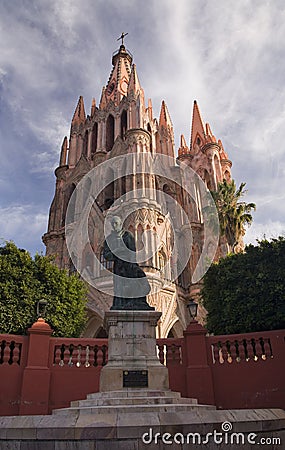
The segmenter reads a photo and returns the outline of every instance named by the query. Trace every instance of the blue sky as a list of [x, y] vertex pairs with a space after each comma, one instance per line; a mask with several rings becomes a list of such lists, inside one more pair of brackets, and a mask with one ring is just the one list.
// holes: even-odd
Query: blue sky
[[0, 151], [1, 161], [0, 184], [0, 239], [10, 240], [34, 253], [44, 251], [41, 236], [46, 231], [49, 207], [54, 193], [55, 181], [53, 172], [58, 163], [61, 144], [64, 136], [69, 135], [70, 123], [79, 96], [83, 95], [87, 114], [90, 110], [92, 96], [99, 103], [102, 87], [107, 82], [111, 68], [111, 55], [120, 46], [116, 40], [122, 31], [128, 32], [126, 45], [133, 55], [146, 98], [152, 98], [155, 116], [158, 117], [161, 101], [166, 101], [174, 126], [176, 147], [182, 132], [189, 143], [193, 100], [197, 100], [204, 120], [210, 123], [213, 133], [221, 140], [233, 163], [232, 174], [237, 183], [246, 181], [248, 190], [246, 201], [253, 201], [258, 205], [253, 224], [246, 234], [246, 242], [253, 242], [264, 235], [269, 238], [285, 233], [285, 159], [284, 142], [285, 120], [285, 4], [283, 0], [131, 0], [80, 0], [17, 0], [9, 1], [1, 0], [0, 5]]

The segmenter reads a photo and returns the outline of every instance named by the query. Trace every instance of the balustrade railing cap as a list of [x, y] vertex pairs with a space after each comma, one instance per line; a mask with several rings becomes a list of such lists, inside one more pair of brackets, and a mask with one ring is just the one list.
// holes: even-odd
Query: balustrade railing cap
[[37, 321], [35, 322], [34, 323], [31, 328], [28, 329], [29, 332], [45, 332], [52, 333], [52, 329], [49, 324], [47, 324], [43, 318], [39, 317]]

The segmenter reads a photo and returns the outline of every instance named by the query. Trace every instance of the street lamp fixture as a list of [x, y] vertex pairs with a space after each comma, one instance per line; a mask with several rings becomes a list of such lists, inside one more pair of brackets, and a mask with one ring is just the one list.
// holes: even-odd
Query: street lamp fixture
[[190, 314], [191, 318], [193, 321], [196, 320], [198, 307], [198, 304], [192, 300], [191, 300], [187, 306], [189, 309]]
[[37, 302], [37, 316], [38, 318], [44, 316], [46, 312], [46, 307], [48, 303], [48, 301], [44, 299], [42, 299]]

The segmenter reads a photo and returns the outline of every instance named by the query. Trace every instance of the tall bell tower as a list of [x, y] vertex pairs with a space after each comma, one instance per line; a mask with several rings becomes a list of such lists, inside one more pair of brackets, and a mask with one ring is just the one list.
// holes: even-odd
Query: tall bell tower
[[[43, 238], [47, 255], [55, 255], [57, 265], [72, 272], [79, 266], [91, 272], [102, 286], [112, 284], [112, 268], [110, 262], [103, 260], [102, 249], [104, 238], [104, 222], [109, 213], [117, 213], [116, 201], [122, 198], [119, 213], [126, 217], [124, 226], [134, 234], [138, 252], [142, 247], [155, 248], [154, 237], [160, 235], [160, 245], [142, 265], [148, 278], [156, 289], [148, 296], [148, 302], [163, 314], [156, 331], [159, 337], [180, 337], [190, 319], [187, 307], [190, 298], [196, 295], [200, 287], [199, 283], [193, 284], [191, 278], [201, 254], [204, 240], [204, 222], [199, 199], [193, 203], [181, 187], [183, 180], [180, 167], [187, 165], [201, 177], [207, 189], [215, 189], [219, 180], [231, 178], [231, 164], [220, 140], [216, 140], [208, 124], [204, 124], [196, 101], [194, 102], [190, 142], [188, 146], [182, 134], [176, 161], [173, 126], [166, 103], [162, 101], [159, 119], [154, 117], [151, 99], [146, 103], [144, 94], [131, 53], [125, 47], [122, 34], [122, 44], [112, 57], [112, 68], [107, 84], [103, 87], [99, 105], [92, 99], [90, 115], [86, 115], [83, 97], [80, 96], [72, 119], [69, 138], [65, 137], [61, 149], [59, 166], [55, 171], [56, 181], [55, 194], [50, 209], [48, 229]], [[92, 250], [102, 265], [99, 271], [93, 266], [91, 250], [87, 248], [80, 255], [70, 254], [66, 242], [66, 215], [70, 199], [82, 179], [87, 175], [87, 187], [83, 195], [83, 203], [88, 197], [88, 174], [103, 162], [114, 161], [116, 157], [127, 154], [143, 154], [154, 160], [157, 155], [165, 155], [173, 161], [170, 171], [174, 174], [171, 180], [148, 172], [139, 174], [134, 167], [128, 169], [128, 175], [124, 176], [126, 168], [112, 163], [105, 174], [108, 181], [105, 188], [95, 199], [90, 222], [88, 228]], [[190, 218], [193, 239], [191, 255], [182, 273], [175, 277], [179, 263], [179, 255], [173, 255], [173, 234], [168, 216], [170, 207], [166, 198], [171, 198], [187, 212]], [[88, 320], [83, 336], [90, 337], [104, 336], [104, 331], [102, 327], [104, 314], [112, 305], [112, 297], [105, 292], [90, 285], [87, 304]], [[221, 239], [217, 250], [216, 258], [226, 253], [226, 245]], [[144, 199], [142, 208], [135, 208], [133, 192]], [[179, 228], [180, 240], [188, 239], [178, 218], [175, 226]], [[75, 203], [73, 215], [77, 212]]]

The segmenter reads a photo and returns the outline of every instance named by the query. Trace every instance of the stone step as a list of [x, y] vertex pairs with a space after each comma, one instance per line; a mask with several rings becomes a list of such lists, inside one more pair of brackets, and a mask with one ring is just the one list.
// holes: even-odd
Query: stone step
[[85, 400], [72, 401], [70, 405], [72, 407], [88, 407], [122, 405], [138, 405], [171, 404], [198, 404], [197, 399], [189, 398], [170, 397], [170, 396], [161, 397], [157, 396], [158, 397], [153, 396], [151, 397], [115, 397], [117, 398], [105, 397], [89, 398]]
[[125, 390], [109, 391], [93, 393], [87, 395], [87, 399], [106, 398], [113, 398], [111, 399], [117, 398], [142, 397], [146, 398], [153, 397], [164, 397], [181, 398], [180, 392], [178, 392], [167, 390], [155, 390], [140, 388], [142, 389], [128, 388], [123, 389]]
[[60, 415], [64, 415], [64, 416], [72, 414], [85, 415], [89, 414], [93, 415], [108, 414], [124, 414], [137, 413], [141, 414], [148, 413], [169, 413], [188, 412], [198, 410], [216, 410], [215, 406], [209, 405], [202, 405], [182, 403], [175, 403], [177, 404], [172, 404], [130, 405], [118, 405], [81, 407], [73, 407], [54, 410], [52, 414], [57, 416]]

